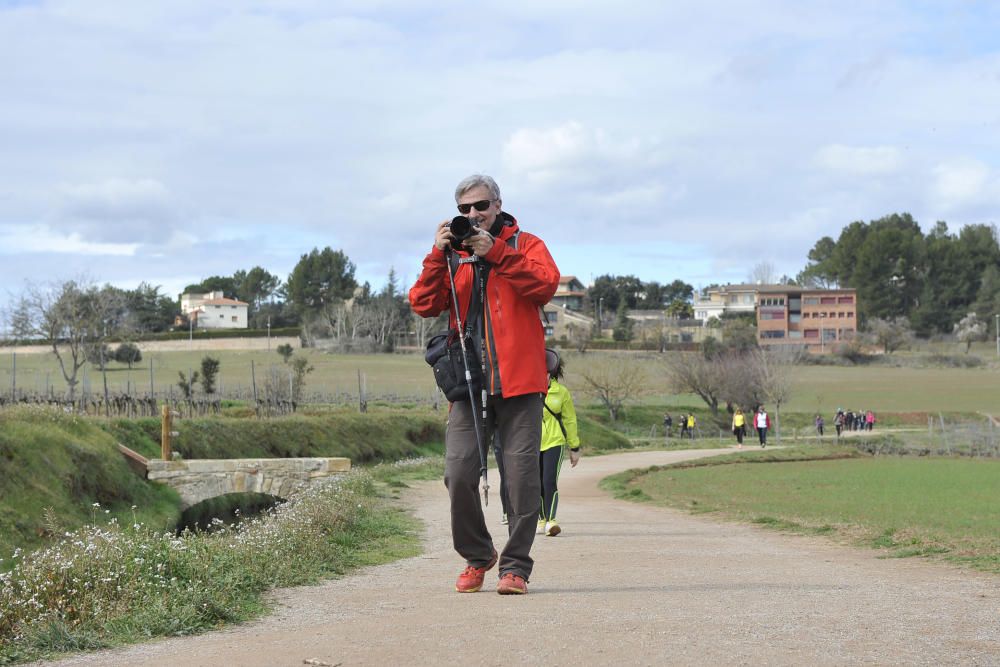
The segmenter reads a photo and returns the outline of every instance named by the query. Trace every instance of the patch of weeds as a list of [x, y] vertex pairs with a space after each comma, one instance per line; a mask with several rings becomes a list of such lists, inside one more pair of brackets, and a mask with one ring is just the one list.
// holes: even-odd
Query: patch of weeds
[[887, 529], [871, 541], [871, 547], [879, 549], [892, 549], [900, 546], [894, 539], [895, 529]]
[[888, 558], [904, 558], [936, 555], [950, 552], [947, 548], [934, 546], [920, 546], [900, 549], [886, 556]]
[[647, 502], [653, 500], [646, 492], [639, 488], [631, 488], [623, 493], [622, 498], [635, 501]]

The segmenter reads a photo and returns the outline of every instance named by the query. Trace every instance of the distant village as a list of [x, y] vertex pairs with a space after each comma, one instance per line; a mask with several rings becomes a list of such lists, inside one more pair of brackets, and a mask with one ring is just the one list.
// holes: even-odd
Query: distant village
[[[653, 331], [670, 343], [701, 343], [708, 335], [719, 339], [720, 333], [709, 324], [727, 319], [742, 317], [755, 322], [760, 346], [771, 346], [793, 344], [817, 352], [832, 351], [835, 345], [851, 340], [857, 333], [857, 296], [854, 288], [830, 289], [808, 288], [791, 285], [733, 284], [713, 287], [695, 293], [692, 305], [693, 317], [673, 317], [665, 310], [628, 310], [624, 313], [636, 328], [637, 339]], [[585, 311], [587, 288], [574, 276], [562, 276], [554, 298], [544, 307], [546, 334], [548, 338], [571, 340], [578, 331], [599, 333], [598, 337], [611, 337], [615, 314], [596, 312], [592, 315]], [[228, 297], [220, 290], [202, 294], [186, 293], [180, 296], [181, 312], [174, 325], [205, 329], [247, 329], [249, 303]]]

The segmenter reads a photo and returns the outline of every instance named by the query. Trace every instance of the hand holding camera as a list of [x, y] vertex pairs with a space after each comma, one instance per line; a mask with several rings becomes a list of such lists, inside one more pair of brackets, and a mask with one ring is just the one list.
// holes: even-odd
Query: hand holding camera
[[[458, 215], [454, 217], [450, 222], [446, 222], [439, 228], [437, 241], [442, 238], [450, 238], [450, 245], [453, 250], [465, 250], [470, 251], [479, 256], [485, 256], [493, 246], [493, 237], [487, 232], [479, 228], [476, 223], [465, 216]], [[443, 250], [442, 244], [437, 246]]]

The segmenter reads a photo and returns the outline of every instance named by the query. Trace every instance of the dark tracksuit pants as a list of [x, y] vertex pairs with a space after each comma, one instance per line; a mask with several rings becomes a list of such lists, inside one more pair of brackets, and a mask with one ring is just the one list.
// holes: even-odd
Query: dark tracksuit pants
[[[529, 580], [534, 560], [529, 556], [541, 505], [541, 490], [538, 455], [541, 432], [543, 397], [540, 393], [506, 398], [490, 396], [487, 405], [487, 428], [498, 435], [508, 498], [508, 540], [499, 560], [499, 574], [511, 572]], [[481, 466], [470, 403], [464, 401], [451, 404], [446, 435], [445, 484], [449, 491], [453, 542], [455, 550], [472, 566], [483, 567], [491, 560], [494, 544], [486, 525], [479, 488]], [[494, 501], [499, 485], [495, 479], [491, 486]]]
[[558, 504], [558, 479], [564, 456], [566, 445], [560, 445], [541, 451], [539, 455], [540, 471], [540, 477], [542, 489], [542, 510], [539, 516], [539, 520], [555, 521]]

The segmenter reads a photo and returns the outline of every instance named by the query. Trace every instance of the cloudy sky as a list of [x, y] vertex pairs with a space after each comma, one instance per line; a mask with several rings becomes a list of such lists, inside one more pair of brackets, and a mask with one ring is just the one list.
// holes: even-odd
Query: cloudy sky
[[951, 225], [997, 221], [1000, 201], [1000, 5], [992, 2], [629, 1], [535, 0], [466, 3], [449, 0], [269, 0], [245, 1], [0, 0], [0, 292], [19, 292], [25, 282], [86, 276], [130, 288], [145, 280], [174, 294], [190, 282], [260, 265], [285, 279], [301, 254], [326, 245], [346, 251], [361, 278], [381, 287], [391, 267], [410, 284], [431, 241], [436, 223], [454, 214], [453, 187], [470, 172], [492, 173], [501, 186], [505, 209], [545, 240], [562, 271], [588, 283], [599, 274], [634, 274], [645, 280], [684, 280], [695, 286], [744, 280], [760, 260], [794, 276], [817, 239], [855, 221], [908, 210], [928, 229], [938, 219]]

